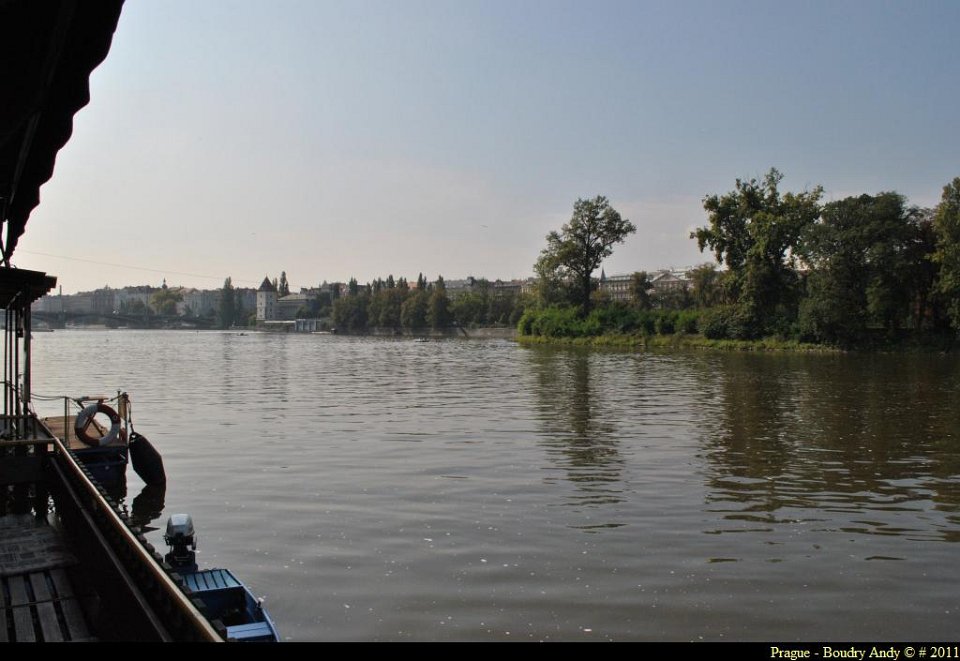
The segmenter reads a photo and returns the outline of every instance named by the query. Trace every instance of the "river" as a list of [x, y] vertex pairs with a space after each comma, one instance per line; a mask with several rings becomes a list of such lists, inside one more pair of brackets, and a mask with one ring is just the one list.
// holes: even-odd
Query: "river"
[[[286, 640], [709, 640], [953, 640], [960, 614], [960, 358], [948, 356], [746, 354], [715, 352], [656, 353], [524, 347], [505, 340], [416, 342], [398, 339], [222, 332], [68, 330], [35, 335], [34, 389], [40, 395], [130, 392], [135, 425], [163, 454], [169, 483], [152, 527], [161, 529], [169, 513], [190, 512], [199, 530], [200, 566], [228, 566], [261, 595]], [[131, 469], [125, 503], [141, 518], [152, 506]], [[62, 411], [62, 403], [37, 402], [41, 414]], [[160, 529], [147, 536], [162, 548]]]

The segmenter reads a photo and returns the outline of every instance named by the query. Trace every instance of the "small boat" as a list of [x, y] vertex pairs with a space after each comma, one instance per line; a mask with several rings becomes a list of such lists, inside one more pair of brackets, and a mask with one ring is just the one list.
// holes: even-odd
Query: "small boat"
[[195, 560], [196, 538], [192, 517], [187, 514], [174, 514], [168, 520], [164, 540], [172, 548], [164, 558], [181, 577], [185, 588], [201, 602], [199, 609], [211, 622], [219, 621], [225, 626], [227, 639], [239, 642], [279, 642], [279, 635], [273, 622], [263, 605], [263, 600], [256, 598], [249, 588], [227, 569], [211, 569], [199, 570]]

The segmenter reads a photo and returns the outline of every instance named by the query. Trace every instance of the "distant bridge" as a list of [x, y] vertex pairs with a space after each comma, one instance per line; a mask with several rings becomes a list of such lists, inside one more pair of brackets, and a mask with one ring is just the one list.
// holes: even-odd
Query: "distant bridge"
[[215, 327], [215, 320], [207, 318], [187, 318], [175, 315], [138, 314], [81, 312], [57, 312], [35, 311], [31, 314], [33, 321], [42, 322], [50, 328], [64, 328], [68, 325], [104, 325], [108, 327], [125, 327], [142, 329], [149, 328], [175, 328], [184, 327], [206, 329]]

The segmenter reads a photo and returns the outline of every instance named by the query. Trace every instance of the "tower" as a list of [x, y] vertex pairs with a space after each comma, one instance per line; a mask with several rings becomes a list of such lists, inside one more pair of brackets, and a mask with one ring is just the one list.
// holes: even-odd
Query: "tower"
[[278, 294], [277, 290], [266, 276], [257, 291], [257, 321], [267, 321], [276, 319]]

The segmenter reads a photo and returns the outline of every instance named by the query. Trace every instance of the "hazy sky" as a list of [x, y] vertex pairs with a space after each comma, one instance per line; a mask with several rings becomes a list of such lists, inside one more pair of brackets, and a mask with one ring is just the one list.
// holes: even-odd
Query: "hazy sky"
[[416, 1], [127, 1], [108, 58], [91, 76], [91, 103], [75, 118], [75, 128], [15, 255], [14, 264], [58, 274], [65, 292], [145, 283], [217, 288], [229, 274], [237, 285], [253, 286], [285, 269], [293, 287], [382, 275], [509, 278], [528, 276], [549, 232], [569, 219], [575, 199], [603, 195], [639, 228], [605, 265], [607, 274], [707, 262], [687, 235], [705, 220], [701, 198], [732, 189], [736, 178], [758, 177], [774, 165], [785, 174], [785, 191], [824, 185], [827, 199], [894, 189], [923, 207], [937, 203], [942, 186], [960, 173], [960, 2], [805, 1], [787, 2]]

